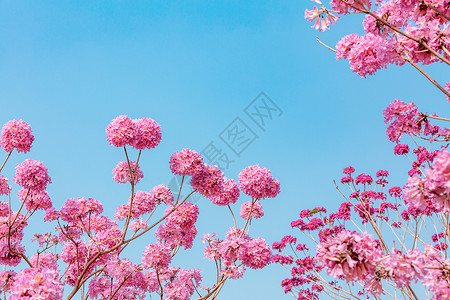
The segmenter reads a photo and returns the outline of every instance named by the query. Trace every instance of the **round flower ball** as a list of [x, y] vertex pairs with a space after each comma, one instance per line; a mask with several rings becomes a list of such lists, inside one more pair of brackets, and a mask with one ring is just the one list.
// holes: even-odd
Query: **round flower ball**
[[34, 140], [34, 137], [32, 133], [31, 126], [22, 120], [12, 120], [3, 125], [1, 132], [0, 142], [1, 146], [5, 151], [10, 152], [15, 149], [19, 152], [23, 152], [25, 153], [29, 151]]
[[137, 128], [140, 133], [136, 136], [132, 145], [134, 148], [139, 150], [155, 148], [159, 144], [161, 140], [161, 128], [159, 124], [155, 121], [149, 118], [140, 118], [142, 119], [133, 120], [133, 122]]
[[250, 196], [255, 199], [270, 198], [276, 197], [280, 190], [280, 184], [278, 180], [273, 178], [271, 172], [266, 168], [255, 165], [245, 168], [239, 175], [239, 187], [246, 195]]

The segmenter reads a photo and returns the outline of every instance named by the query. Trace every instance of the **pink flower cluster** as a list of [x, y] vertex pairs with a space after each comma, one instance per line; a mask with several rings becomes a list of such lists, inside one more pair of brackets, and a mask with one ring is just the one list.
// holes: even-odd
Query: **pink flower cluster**
[[266, 168], [255, 165], [245, 168], [239, 175], [239, 187], [246, 195], [250, 196], [255, 199], [270, 198], [276, 197], [280, 191], [280, 184], [278, 180], [273, 178], [271, 172]]
[[431, 205], [436, 210], [445, 213], [450, 213], [450, 154], [447, 150], [437, 151], [437, 155], [434, 161], [434, 165], [425, 171], [426, 177], [421, 179], [417, 176], [410, 177], [405, 187], [403, 198], [413, 209], [424, 210]]
[[339, 233], [335, 238], [331, 238], [317, 246], [317, 253], [316, 257], [321, 264], [326, 268], [328, 274], [336, 278], [342, 278], [348, 281], [363, 281], [368, 277], [373, 275], [375, 271], [375, 263], [382, 256], [383, 252], [377, 242], [373, 240], [371, 236], [366, 233], [360, 234], [345, 230]]
[[[183, 247], [187, 249], [191, 248], [197, 232], [195, 225], [199, 214], [198, 206], [183, 199], [175, 199], [167, 185], [154, 186], [151, 191], [135, 191], [135, 184], [144, 176], [137, 162], [129, 160], [125, 149], [127, 159], [118, 163], [113, 172], [114, 180], [119, 183], [131, 182], [131, 194], [127, 203], [119, 206], [115, 213], [116, 221], [104, 215], [101, 201], [89, 197], [71, 198], [65, 201], [60, 210], [55, 209], [46, 188], [51, 181], [48, 171], [42, 162], [29, 159], [16, 167], [14, 182], [23, 188], [16, 195], [23, 202], [18, 212], [12, 211], [8, 203], [0, 201], [0, 264], [13, 267], [24, 261], [28, 266], [16, 272], [4, 269], [0, 274], [0, 289], [8, 299], [63, 299], [63, 285], [74, 287], [69, 299], [84, 285], [89, 287], [83, 298], [106, 299], [143, 299], [150, 293], [156, 292], [164, 299], [188, 300], [198, 290], [201, 280], [200, 270], [185, 270], [170, 266], [173, 256]], [[224, 240], [208, 240], [210, 251], [219, 266], [217, 278], [240, 278], [246, 268], [261, 269], [272, 261], [270, 246], [262, 238], [250, 238], [248, 233], [251, 222], [247, 222], [244, 229], [231, 229]], [[236, 202], [240, 192], [237, 181], [227, 178], [217, 167], [204, 164], [201, 155], [189, 149], [185, 149], [171, 156], [170, 167], [175, 174], [192, 176], [191, 184], [197, 192], [209, 198], [213, 204], [225, 206]], [[129, 145], [139, 150], [156, 147], [161, 139], [160, 125], [150, 119], [132, 120], [123, 115], [113, 119], [106, 129], [108, 143], [118, 147]], [[56, 221], [56, 233], [35, 234], [33, 241], [37, 241], [39, 249], [29, 258], [21, 244], [28, 221], [37, 209], [45, 210], [44, 221]], [[20, 152], [26, 152], [30, 149], [33, 138], [28, 124], [22, 121], [5, 124], [0, 144], [9, 152], [15, 148]], [[157, 226], [156, 241], [144, 248], [141, 264], [136, 264], [125, 258], [119, 257], [132, 241]], [[264, 168], [254, 174], [263, 177], [251, 179], [251, 174], [246, 177], [248, 189], [258, 190], [266, 197], [274, 197], [279, 191], [279, 182]], [[262, 205], [257, 201], [260, 197], [242, 206], [242, 216], [248, 219], [263, 217]], [[161, 204], [167, 205], [162, 219], [151, 224], [149, 220]], [[6, 178], [0, 175], [0, 194], [9, 194], [11, 189]], [[205, 288], [206, 292], [217, 295], [225, 280], [210, 288]], [[118, 222], [125, 219], [123, 229], [119, 228]], [[27, 213], [21, 213], [21, 209], [26, 209]], [[60, 272], [60, 264], [64, 271]]]
[[106, 127], [107, 141], [112, 145], [118, 147], [129, 145], [139, 150], [154, 148], [160, 143], [161, 137], [161, 130], [160, 125], [150, 118], [145, 118], [133, 120], [124, 115], [121, 115], [111, 121], [111, 123]]
[[[226, 239], [222, 240], [210, 235], [205, 235], [203, 239], [203, 243], [208, 243], [205, 248], [205, 258], [219, 262], [222, 261], [222, 274], [232, 279], [236, 279], [242, 277], [246, 267], [257, 269], [267, 266], [272, 261], [272, 254], [269, 246], [262, 238], [253, 239], [239, 228], [237, 230], [234, 228], [230, 228], [226, 235]], [[242, 263], [243, 267], [238, 266], [240, 260]]]
[[10, 152], [15, 149], [19, 152], [29, 152], [34, 139], [30, 125], [25, 122], [21, 120], [12, 120], [3, 125], [1, 132], [0, 142], [1, 146], [5, 151]]
[[140, 170], [139, 165], [137, 165], [135, 161], [130, 161], [129, 164], [125, 161], [121, 161], [114, 167], [112, 172], [114, 176], [113, 177], [114, 181], [118, 183], [125, 183], [129, 182], [138, 183], [143, 176], [144, 176], [142, 171]]

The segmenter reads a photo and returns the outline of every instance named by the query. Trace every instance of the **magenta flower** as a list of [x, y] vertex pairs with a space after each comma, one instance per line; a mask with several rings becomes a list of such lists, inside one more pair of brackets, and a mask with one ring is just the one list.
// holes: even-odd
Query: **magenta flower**
[[192, 176], [202, 170], [204, 166], [203, 164], [203, 160], [202, 156], [195, 151], [188, 149], [184, 149], [174, 153], [170, 158], [169, 165], [170, 163], [170, 169], [173, 174], [182, 175], [187, 175]]
[[16, 166], [16, 174], [14, 177], [14, 182], [19, 185], [26, 189], [30, 189], [34, 191], [40, 191], [45, 190], [47, 184], [51, 183], [51, 179], [48, 174], [48, 170], [42, 162], [30, 159], [26, 159], [22, 164]]
[[239, 187], [246, 195], [250, 196], [255, 199], [260, 199], [269, 197], [272, 198], [277, 196], [280, 190], [280, 185], [278, 180], [273, 178], [271, 172], [266, 168], [255, 165], [245, 168], [239, 175]]
[[141, 119], [133, 120], [133, 122], [137, 128], [140, 133], [136, 135], [132, 144], [133, 147], [139, 150], [155, 148], [161, 141], [161, 128], [159, 124], [153, 120], [149, 118], [143, 118]]
[[165, 244], [159, 243], [151, 244], [146, 247], [143, 254], [142, 259], [142, 263], [143, 267], [147, 269], [152, 268], [159, 269], [168, 267], [171, 261], [172, 256], [171, 255], [171, 249]]
[[117, 147], [121, 147], [127, 145], [133, 145], [136, 140], [140, 140], [140, 134], [139, 130], [137, 126], [133, 121], [133, 120], [129, 118], [125, 115], [121, 115], [112, 120], [110, 124], [106, 128], [107, 137], [107, 141], [112, 145]]
[[342, 278], [348, 281], [363, 281], [368, 277], [373, 275], [375, 271], [375, 262], [381, 257], [383, 253], [378, 243], [373, 240], [370, 235], [366, 233], [360, 234], [351, 231], [343, 230], [336, 235], [336, 237], [331, 237], [317, 246], [317, 253], [316, 257], [321, 264], [326, 268], [327, 274], [336, 278]]
[[210, 196], [210, 201], [215, 204], [222, 206], [224, 206], [232, 203], [236, 203], [236, 202], [239, 197], [240, 192], [237, 183], [232, 179], [227, 180], [229, 179], [224, 178], [224, 183], [223, 183], [221, 192], [219, 194]]
[[263, 212], [261, 203], [257, 201], [254, 202], [252, 208], [252, 201], [248, 201], [248, 202], [242, 204], [240, 208], [240, 218], [245, 219], [249, 218], [250, 212], [251, 209], [251, 218], [253, 218], [257, 219], [263, 216], [264, 216], [264, 212]]
[[245, 256], [243, 260], [244, 265], [250, 268], [254, 269], [258, 269], [262, 268], [266, 266], [271, 262], [272, 258], [272, 254], [269, 245], [261, 238], [251, 240], [246, 243], [245, 252]]
[[41, 268], [32, 268], [24, 269], [15, 276], [15, 280], [11, 287], [11, 295], [9, 299], [13, 300], [26, 299], [44, 299], [53, 300], [62, 299], [63, 295], [63, 290], [62, 286], [63, 284], [59, 279], [59, 272], [55, 269], [43, 267]]
[[[132, 182], [132, 175], [134, 178], [133, 177], [134, 181], [135, 184], [139, 182], [142, 177], [143, 179], [143, 173], [140, 169], [139, 165], [136, 166], [136, 162], [132, 161], [130, 161], [130, 165], [129, 167], [128, 163], [124, 161], [120, 161], [113, 169], [112, 173], [114, 174], [113, 179], [118, 183], [123, 183]], [[130, 168], [131, 165], [131, 171]]]
[[162, 203], [166, 203], [164, 204], [169, 205], [173, 203], [174, 199], [173, 193], [171, 191], [166, 185], [162, 184], [152, 188], [150, 192], [151, 197], [152, 197], [157, 204]]
[[12, 149], [17, 149], [18, 152], [26, 152], [30, 151], [31, 146], [34, 139], [30, 125], [25, 122], [21, 120], [12, 120], [3, 125], [1, 132], [0, 142], [1, 146], [5, 151], [10, 152], [14, 150]]
[[11, 189], [11, 188], [8, 184], [8, 179], [2, 175], [0, 173], [0, 195], [5, 194], [3, 195], [8, 195]]
[[225, 182], [224, 176], [222, 172], [215, 166], [205, 165], [203, 169], [192, 176], [192, 179], [190, 183], [194, 190], [195, 190], [204, 196], [209, 198], [212, 196], [216, 196], [220, 194], [223, 190], [223, 186]]

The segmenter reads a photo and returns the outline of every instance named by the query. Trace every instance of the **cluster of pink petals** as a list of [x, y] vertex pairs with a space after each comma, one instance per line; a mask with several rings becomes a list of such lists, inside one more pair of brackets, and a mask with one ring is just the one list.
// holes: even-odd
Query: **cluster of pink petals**
[[273, 178], [271, 172], [266, 168], [255, 165], [245, 168], [239, 175], [239, 188], [247, 195], [253, 198], [253, 199], [272, 198], [276, 197], [280, 191], [280, 184], [278, 180]]
[[0, 195], [8, 195], [11, 189], [11, 188], [8, 184], [8, 179], [2, 175], [0, 173]]
[[333, 10], [339, 12], [337, 13], [343, 14], [348, 13], [352, 11], [354, 12], [358, 12], [360, 10], [364, 10], [369, 9], [370, 11], [371, 5], [371, 1], [369, 0], [330, 0], [330, 4]]
[[[271, 263], [273, 257], [271, 251], [270, 247], [262, 238], [253, 239], [243, 232], [241, 228], [237, 230], [234, 228], [230, 228], [226, 235], [226, 239], [222, 240], [217, 238], [213, 239], [214, 236], [206, 235], [202, 239], [204, 243], [208, 241], [208, 245], [206, 245], [204, 254], [206, 258], [222, 262], [222, 274], [223, 274], [232, 279], [236, 279], [242, 277], [246, 266], [255, 269], [259, 269], [264, 267]], [[239, 267], [239, 261], [241, 261], [244, 267]]]
[[182, 246], [186, 249], [191, 248], [194, 239], [197, 233], [197, 230], [195, 226], [199, 213], [198, 206], [186, 201], [175, 210], [172, 212], [174, 208], [173, 206], [169, 206], [166, 208], [165, 215], [168, 215], [164, 224], [160, 225], [157, 230], [156, 235], [161, 241], [173, 248], [176, 246]]
[[132, 218], [136, 219], [145, 214], [153, 211], [159, 203], [164, 203], [168, 205], [172, 203], [174, 199], [173, 195], [168, 187], [164, 185], [158, 185], [153, 188], [150, 192], [143, 191], [139, 191], [135, 193], [134, 197], [129, 199], [127, 204], [122, 205], [118, 207], [115, 213], [115, 217], [120, 220], [124, 219], [128, 215], [130, 207], [131, 200], [133, 200], [132, 204], [131, 217]]
[[143, 179], [143, 173], [140, 169], [139, 165], [138, 164], [137, 166], [135, 161], [130, 161], [129, 163], [124, 161], [120, 161], [113, 169], [112, 174], [113, 172], [113, 178], [115, 182], [120, 183], [134, 182], [135, 184], [139, 182], [142, 177]]
[[142, 266], [147, 269], [152, 268], [166, 268], [170, 264], [172, 257], [171, 252], [171, 248], [167, 245], [163, 243], [149, 244], [145, 249], [142, 258]]
[[112, 145], [118, 147], [129, 145], [139, 150], [154, 148], [160, 143], [161, 137], [161, 129], [159, 124], [150, 118], [145, 118], [134, 120], [130, 119], [125, 115], [121, 115], [111, 121], [111, 123], [106, 127], [107, 141]]
[[319, 262], [326, 268], [327, 274], [333, 277], [344, 279], [348, 281], [363, 281], [368, 277], [373, 275], [375, 271], [375, 262], [381, 257], [383, 253], [377, 242], [373, 240], [369, 234], [365, 233], [361, 234], [354, 232], [344, 230], [337, 234], [335, 238], [330, 238], [326, 241], [318, 244], [316, 257]]
[[10, 290], [11, 294], [9, 298], [13, 300], [32, 299], [46, 299], [53, 300], [62, 299], [63, 293], [62, 283], [59, 279], [59, 273], [56, 269], [43, 267], [38, 268], [27, 268], [22, 270], [14, 277], [14, 281]]
[[52, 207], [52, 202], [47, 191], [43, 191], [39, 190], [38, 191], [23, 189], [21, 189], [18, 193], [17, 197], [21, 200], [26, 202], [25, 203], [25, 207], [28, 211], [32, 211], [40, 209], [45, 210], [46, 210]]
[[202, 278], [200, 274], [200, 270], [187, 270], [179, 269], [175, 271], [175, 279], [168, 282], [164, 287], [165, 299], [170, 300], [189, 300], [199, 286], [201, 282]]
[[232, 179], [230, 179], [224, 178], [224, 180], [220, 193], [211, 195], [209, 198], [211, 202], [217, 205], [223, 206], [228, 205], [234, 203], [238, 200], [240, 193], [239, 188], [236, 182]]
[[418, 110], [415, 104], [411, 103], [407, 104], [397, 99], [396, 99], [383, 111], [384, 119], [385, 124], [389, 124], [386, 130], [387, 135], [389, 139], [394, 142], [398, 142], [403, 134], [419, 134], [421, 127], [417, 122], [417, 118], [421, 115]]
[[192, 176], [203, 169], [204, 165], [202, 156], [195, 151], [188, 149], [184, 149], [174, 153], [170, 158], [169, 164], [171, 172], [174, 174], [183, 176], [186, 175]]
[[426, 178], [421, 178], [416, 175], [409, 178], [404, 190], [403, 198], [408, 205], [413, 208], [422, 211], [431, 205], [435, 210], [445, 213], [450, 213], [450, 154], [447, 150], [437, 151], [437, 155], [434, 161], [434, 165], [425, 171], [426, 175]]
[[10, 152], [15, 149], [19, 152], [26, 152], [30, 151], [31, 146], [34, 139], [30, 125], [25, 122], [21, 120], [12, 120], [3, 125], [1, 132], [0, 142], [1, 146], [5, 151]]
[[324, 7], [322, 5], [320, 9], [315, 6], [314, 6], [313, 10], [310, 10], [306, 9], [305, 12], [305, 19], [306, 19], [310, 22], [314, 22], [313, 26], [312, 27], [320, 31], [324, 31], [330, 28], [329, 27], [329, 26], [335, 24], [339, 17], [332, 13]]
[[103, 211], [103, 206], [100, 201], [90, 198], [81, 197], [83, 198], [73, 198], [66, 200], [60, 211], [61, 219], [67, 222], [72, 223], [78, 224], [81, 219], [91, 214], [101, 214]]
[[40, 191], [45, 190], [48, 183], [51, 183], [51, 179], [48, 174], [48, 170], [42, 162], [30, 159], [26, 159], [22, 164], [16, 166], [16, 174], [14, 177], [14, 182], [25, 189], [29, 189], [35, 191]]
[[244, 203], [243, 203], [240, 208], [240, 216], [242, 219], [246, 219], [253, 218], [257, 219], [263, 216], [264, 216], [264, 214], [261, 203], [258, 201], [249, 201]]
[[169, 188], [166, 185], [163, 184], [156, 186], [150, 191], [150, 195], [154, 201], [158, 204], [163, 203], [167, 205], [169, 205], [173, 204], [174, 198], [173, 194]]
[[223, 188], [225, 181], [223, 172], [216, 166], [212, 165], [204, 165], [202, 169], [192, 176], [190, 183], [193, 188], [202, 195], [208, 198], [220, 194]]

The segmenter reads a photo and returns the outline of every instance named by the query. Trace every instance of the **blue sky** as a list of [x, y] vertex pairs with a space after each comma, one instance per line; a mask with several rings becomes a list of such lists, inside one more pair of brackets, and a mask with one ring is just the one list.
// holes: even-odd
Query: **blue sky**
[[[433, 86], [410, 67], [392, 67], [366, 79], [352, 73], [347, 62], [335, 60], [334, 54], [316, 42], [315, 36], [332, 46], [344, 35], [362, 31], [360, 15], [343, 19], [328, 32], [318, 33], [303, 18], [305, 8], [313, 8], [312, 1], [1, 1], [0, 6], [0, 122], [5, 123], [11, 119], [23, 119], [32, 126], [35, 136], [32, 152], [25, 154], [15, 154], [3, 173], [12, 179], [14, 165], [28, 158], [44, 161], [54, 182], [48, 188], [57, 210], [67, 198], [87, 196], [102, 201], [109, 215], [128, 198], [129, 187], [113, 183], [111, 169], [124, 157], [121, 151], [107, 144], [105, 128], [113, 118], [124, 113], [132, 118], [151, 117], [161, 125], [163, 137], [159, 147], [144, 152], [141, 161], [144, 178], [137, 188], [148, 190], [159, 184], [168, 184], [172, 177], [167, 163], [172, 153], [185, 147], [200, 151], [212, 142], [235, 161], [224, 171], [227, 177], [236, 179], [240, 171], [247, 166], [257, 164], [267, 167], [281, 182], [281, 193], [277, 198], [263, 200], [265, 217], [253, 223], [252, 237], [262, 236], [269, 244], [287, 234], [294, 234], [289, 225], [300, 210], [321, 205], [335, 210], [340, 200], [331, 180], [340, 178], [342, 169], [351, 164], [360, 172], [374, 173], [379, 169], [389, 169], [393, 183], [401, 186], [405, 181], [408, 162], [392, 155], [393, 145], [385, 137], [382, 110], [396, 98], [407, 102], [414, 101], [424, 113], [448, 113], [446, 101]], [[224, 233], [233, 223], [228, 211], [214, 206], [203, 197], [196, 202], [200, 207], [197, 239], [192, 249], [176, 259], [181, 267], [203, 269], [204, 283], [209, 285], [214, 275], [213, 263], [202, 259], [202, 233]], [[280, 267], [273, 265], [259, 272], [249, 271], [244, 279], [227, 283], [219, 299], [286, 299], [279, 284], [288, 273]], [[219, 136], [237, 116], [252, 130], [257, 137], [238, 157]], [[262, 130], [243, 110], [261, 93], [265, 93], [280, 109]], [[443, 85], [449, 78], [442, 65], [426, 68]], [[139, 259], [144, 247], [155, 239], [150, 236], [136, 246], [142, 249], [128, 254]], [[38, 213], [35, 218], [43, 233], [50, 229], [40, 222]], [[235, 209], [248, 199], [243, 195]]]

